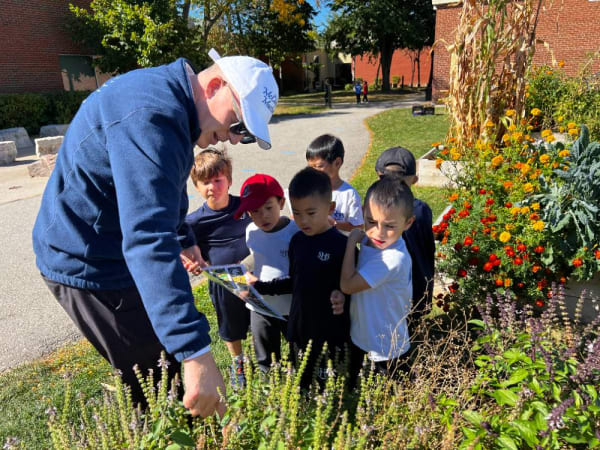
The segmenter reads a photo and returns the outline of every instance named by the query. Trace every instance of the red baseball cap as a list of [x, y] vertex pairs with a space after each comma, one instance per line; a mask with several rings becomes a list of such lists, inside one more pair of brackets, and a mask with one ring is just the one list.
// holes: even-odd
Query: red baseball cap
[[247, 179], [242, 185], [240, 193], [241, 202], [239, 207], [234, 214], [234, 218], [238, 219], [246, 212], [260, 208], [269, 198], [274, 196], [284, 198], [284, 193], [283, 189], [276, 179], [266, 174], [255, 174]]

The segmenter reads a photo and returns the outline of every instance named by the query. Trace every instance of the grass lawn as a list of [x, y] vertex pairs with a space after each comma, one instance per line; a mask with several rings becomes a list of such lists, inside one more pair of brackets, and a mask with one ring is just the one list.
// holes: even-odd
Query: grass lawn
[[[0, 375], [0, 402], [3, 412], [0, 416], [0, 444], [4, 444], [7, 437], [16, 436], [27, 449], [46, 449], [52, 447], [46, 425], [46, 409], [53, 405], [58, 406], [62, 405], [66, 377], [69, 378], [74, 393], [81, 392], [85, 398], [101, 397], [103, 389], [101, 383], [110, 383], [110, 367], [85, 340], [73, 345], [69, 345], [55, 352], [48, 357], [22, 366]], [[440, 113], [434, 116], [421, 116], [413, 117], [408, 109], [398, 109], [385, 112], [366, 120], [372, 132], [372, 143], [361, 168], [351, 180], [363, 197], [370, 184], [376, 179], [374, 164], [379, 154], [388, 147], [400, 145], [409, 148], [418, 157], [430, 149], [430, 143], [443, 139], [447, 128], [446, 116]], [[195, 289], [197, 304], [200, 310], [206, 313], [211, 326], [212, 349], [219, 368], [226, 371], [230, 361], [226, 348], [217, 336], [216, 315], [208, 296], [207, 287], [204, 283]], [[416, 188], [416, 195], [431, 205], [435, 217], [444, 209], [445, 201], [437, 188]], [[75, 421], [78, 412], [72, 407], [67, 421]]]
[[327, 109], [325, 106], [316, 104], [278, 104], [274, 112], [274, 116], [285, 116], [289, 115], [310, 114], [314, 114], [319, 113]]

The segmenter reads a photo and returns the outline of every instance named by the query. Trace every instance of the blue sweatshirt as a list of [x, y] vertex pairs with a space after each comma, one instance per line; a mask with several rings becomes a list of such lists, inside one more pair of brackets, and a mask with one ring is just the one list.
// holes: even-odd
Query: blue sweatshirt
[[186, 184], [193, 162], [193, 147], [200, 134], [199, 120], [194, 103], [192, 90], [185, 68], [186, 60], [180, 59], [168, 65], [133, 71], [109, 80], [85, 100], [70, 125], [58, 154], [55, 168], [47, 184], [33, 232], [33, 244], [37, 265], [42, 274], [53, 281], [81, 289], [111, 290], [136, 285], [156, 334], [166, 349], [180, 361], [210, 344], [208, 320], [195, 308], [188, 276], [179, 258], [180, 250], [194, 244], [184, 219], [188, 208]]

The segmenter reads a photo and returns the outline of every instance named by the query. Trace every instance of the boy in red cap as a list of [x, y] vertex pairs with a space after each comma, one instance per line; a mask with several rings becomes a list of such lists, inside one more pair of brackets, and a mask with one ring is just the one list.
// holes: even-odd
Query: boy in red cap
[[[253, 274], [262, 281], [269, 281], [289, 275], [288, 247], [291, 239], [299, 230], [294, 221], [281, 214], [285, 201], [283, 189], [274, 177], [263, 174], [255, 174], [247, 179], [242, 186], [240, 196], [241, 202], [235, 216], [240, 218], [246, 211], [252, 220], [246, 229], [246, 244], [254, 260]], [[251, 329], [258, 366], [264, 372], [268, 371], [272, 362], [272, 353], [279, 360], [281, 356], [281, 335], [287, 338], [287, 322], [279, 319], [256, 312], [251, 305], [246, 305], [251, 311]], [[291, 294], [265, 295], [264, 300], [277, 312], [287, 318], [290, 312]]]

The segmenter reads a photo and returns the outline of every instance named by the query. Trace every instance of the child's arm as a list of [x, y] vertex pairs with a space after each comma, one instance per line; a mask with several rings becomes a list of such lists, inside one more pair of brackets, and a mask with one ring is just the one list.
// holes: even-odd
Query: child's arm
[[363, 224], [355, 225], [354, 226], [351, 222], [345, 221], [340, 222], [338, 221], [334, 221], [333, 225], [338, 229], [342, 231], [350, 232], [354, 229], [359, 229], [359, 230], [363, 228]]
[[356, 260], [356, 246], [362, 239], [364, 232], [355, 228], [348, 237], [347, 244], [343, 261], [341, 274], [340, 285], [341, 291], [346, 294], [351, 294], [363, 291], [370, 288], [369, 284], [364, 279], [356, 270], [355, 262]]

